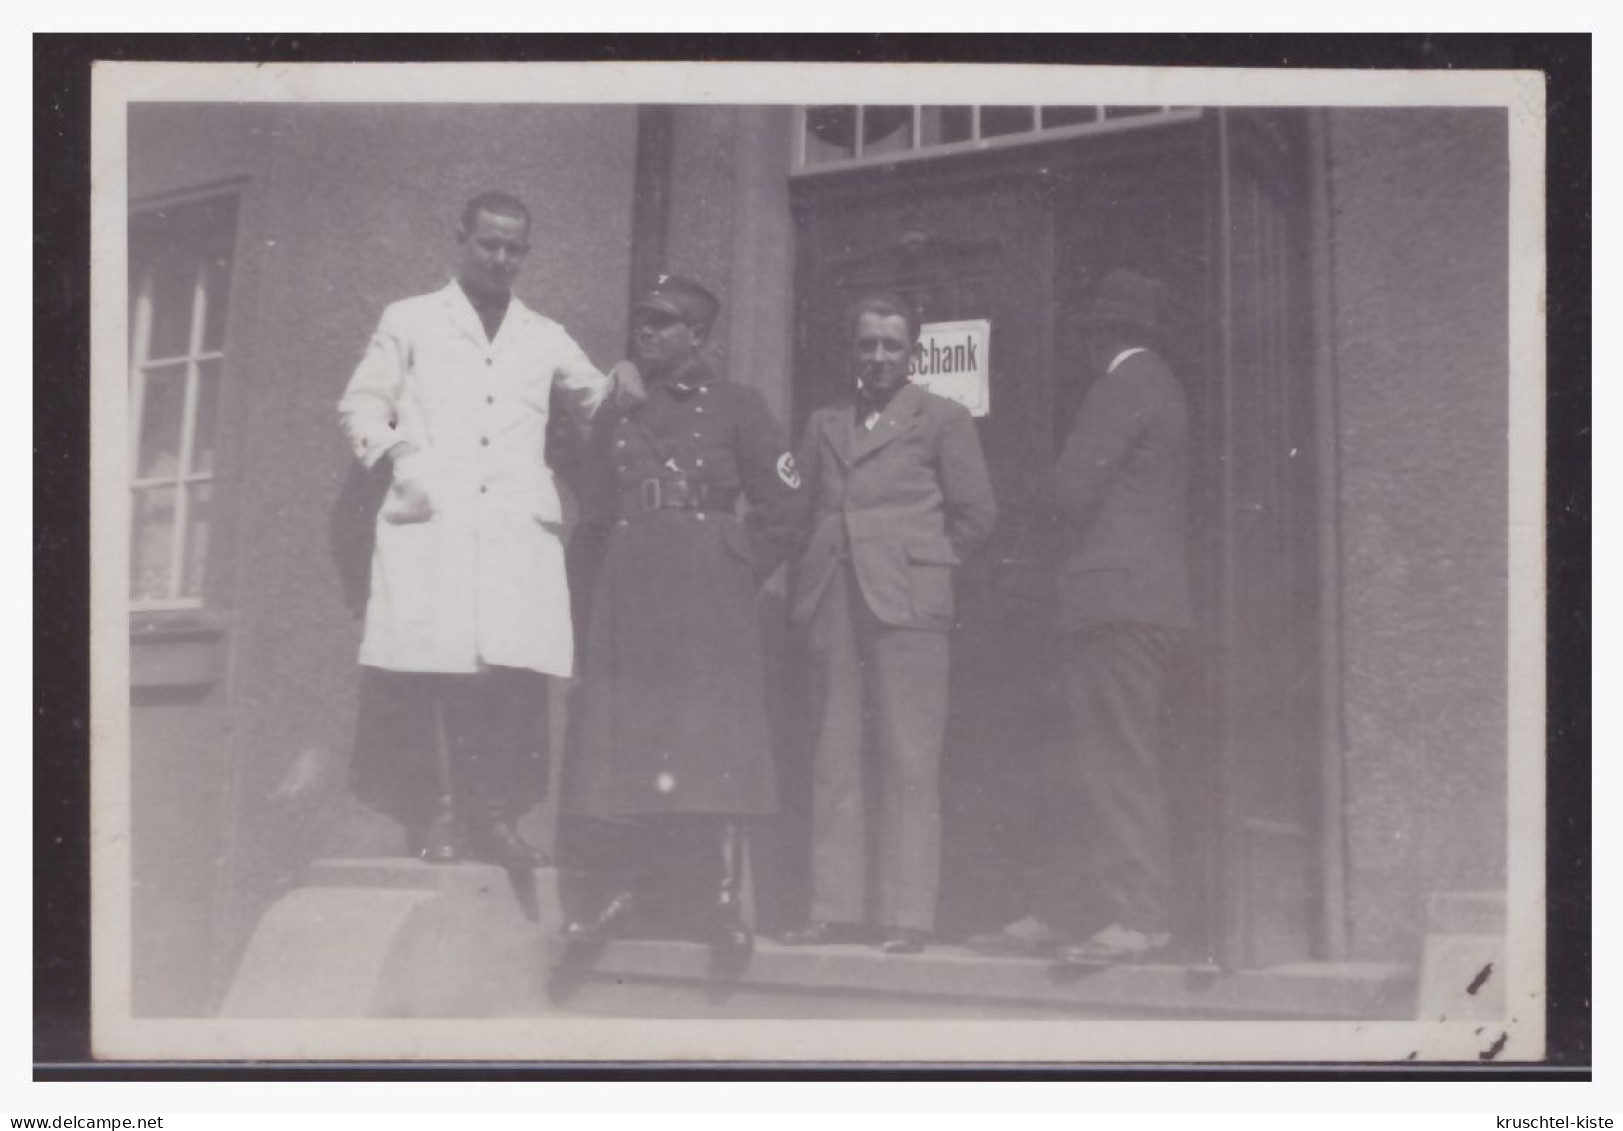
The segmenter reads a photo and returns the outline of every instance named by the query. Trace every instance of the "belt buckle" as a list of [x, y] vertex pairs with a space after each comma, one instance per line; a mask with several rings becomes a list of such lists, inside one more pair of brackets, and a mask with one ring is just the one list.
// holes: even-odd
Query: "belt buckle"
[[642, 507], [645, 512], [651, 512], [659, 510], [663, 505], [662, 481], [657, 478], [648, 478], [641, 481], [640, 490]]

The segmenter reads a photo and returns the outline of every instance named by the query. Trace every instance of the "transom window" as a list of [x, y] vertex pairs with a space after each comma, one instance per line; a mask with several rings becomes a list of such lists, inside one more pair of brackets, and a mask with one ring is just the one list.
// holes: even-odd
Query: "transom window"
[[183, 608], [201, 605], [216, 469], [216, 416], [225, 355], [225, 329], [237, 198], [228, 196], [163, 207], [130, 217], [130, 459], [132, 523], [130, 594], [132, 608]]
[[956, 106], [890, 105], [829, 105], [797, 107], [795, 172], [804, 173], [863, 164], [878, 164], [1011, 144], [1050, 140], [1059, 137], [1155, 124], [1198, 116], [1199, 109], [1156, 106], [964, 105]]

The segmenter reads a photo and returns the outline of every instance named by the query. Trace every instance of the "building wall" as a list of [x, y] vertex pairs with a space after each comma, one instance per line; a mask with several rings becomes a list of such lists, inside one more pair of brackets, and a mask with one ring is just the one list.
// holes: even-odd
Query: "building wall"
[[793, 247], [793, 232], [788, 199], [792, 110], [788, 107], [678, 107], [675, 113], [671, 178], [671, 221], [667, 244], [667, 269], [696, 277], [716, 292], [725, 305], [713, 332], [708, 357], [730, 378], [760, 388], [784, 425], [789, 421]]
[[[396, 852], [399, 831], [349, 800], [344, 782], [352, 733], [358, 625], [345, 608], [328, 547], [328, 521], [350, 460], [336, 426], [335, 403], [386, 303], [444, 285], [452, 275], [454, 227], [463, 201], [483, 188], [503, 188], [524, 199], [532, 211], [532, 253], [516, 289], [526, 302], [561, 322], [604, 368], [621, 356], [625, 332], [635, 115], [632, 107], [369, 106], [144, 106], [131, 115], [131, 187], [135, 201], [231, 177], [245, 178], [220, 430], [226, 461], [208, 585], [229, 616], [226, 682], [230, 711], [226, 824], [220, 858], [214, 992], [264, 904], [316, 855]], [[174, 812], [137, 813], [137, 826], [179, 818]]]
[[[229, 778], [229, 704], [226, 692], [229, 636], [214, 623], [175, 625], [173, 617], [136, 617], [131, 637], [132, 715], [131, 719], [132, 893], [132, 1008], [142, 1016], [193, 1015], [208, 1008], [214, 937], [219, 924], [220, 859], [227, 840], [226, 801]], [[261, 181], [275, 121], [274, 109], [267, 106], [131, 107], [129, 119], [130, 160], [127, 190], [134, 209], [208, 186], [238, 189]], [[233, 577], [216, 568], [206, 577], [209, 608], [228, 608]], [[249, 269], [236, 272], [232, 291], [241, 298], [252, 293], [255, 273], [251, 256]], [[236, 476], [228, 452], [222, 451], [219, 489]], [[239, 219], [251, 224], [251, 203], [243, 199]]]
[[1332, 348], [1338, 408], [1349, 940], [1352, 957], [1411, 960], [1417, 953], [1426, 896], [1433, 891], [1501, 887], [1505, 876], [1507, 511], [1507, 125], [1500, 110], [1342, 110], [1329, 114]]

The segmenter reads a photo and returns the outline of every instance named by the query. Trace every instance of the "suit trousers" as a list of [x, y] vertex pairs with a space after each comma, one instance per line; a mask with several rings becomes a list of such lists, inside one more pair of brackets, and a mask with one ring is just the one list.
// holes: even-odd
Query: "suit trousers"
[[1161, 747], [1162, 713], [1169, 662], [1180, 634], [1175, 630], [1146, 625], [1120, 624], [1077, 630], [1066, 638], [1063, 677], [1070, 724], [1069, 765], [1080, 811], [1067, 825], [1067, 840], [1049, 868], [1044, 903], [1047, 917], [1063, 924], [1091, 920], [1096, 928], [1113, 922], [1145, 932], [1167, 931], [1172, 887], [1170, 829]]
[[464, 674], [397, 672], [363, 666], [360, 690], [356, 749], [351, 772], [351, 786], [362, 801], [411, 827], [427, 824], [444, 789], [445, 770], [449, 770], [451, 793], [460, 815], [516, 821], [544, 795], [547, 783], [548, 727], [547, 677], [531, 670], [500, 667]]
[[[880, 622], [869, 609], [848, 561], [834, 574], [810, 622], [808, 640], [813, 670], [813, 696], [819, 727], [813, 760], [812, 920], [862, 924], [872, 916], [881, 927], [929, 931], [933, 927], [939, 877], [941, 818], [939, 776], [948, 700], [949, 640], [946, 632], [893, 627]], [[870, 842], [876, 859], [870, 887]]]

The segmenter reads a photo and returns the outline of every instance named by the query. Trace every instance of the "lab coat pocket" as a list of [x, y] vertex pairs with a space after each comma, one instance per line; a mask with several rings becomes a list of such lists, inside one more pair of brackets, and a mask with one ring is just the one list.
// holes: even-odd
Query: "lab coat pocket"
[[396, 462], [391, 483], [380, 510], [380, 515], [385, 523], [392, 525], [414, 525], [430, 521], [438, 511], [438, 497], [441, 493], [439, 468], [432, 452], [418, 452], [401, 458]]

